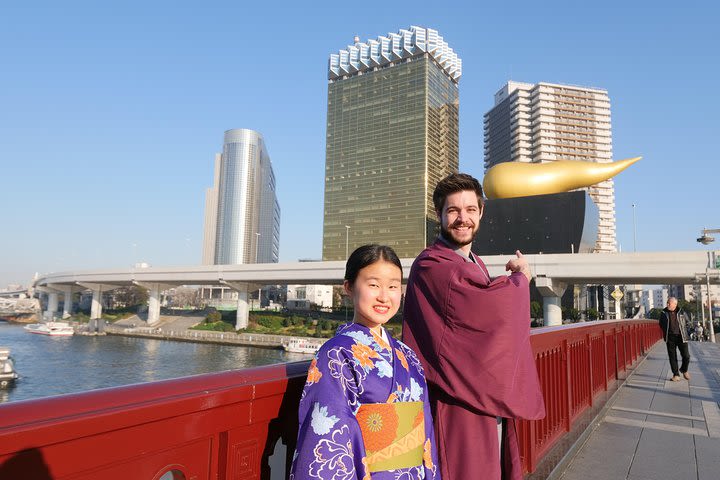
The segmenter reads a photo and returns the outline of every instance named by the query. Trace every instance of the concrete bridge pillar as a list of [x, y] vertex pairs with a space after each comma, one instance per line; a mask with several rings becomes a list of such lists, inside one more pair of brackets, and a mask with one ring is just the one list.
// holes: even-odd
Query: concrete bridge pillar
[[72, 313], [73, 297], [73, 288], [70, 286], [63, 288], [64, 294], [63, 319], [66, 319], [70, 317]]
[[157, 283], [141, 282], [135, 281], [134, 284], [142, 287], [148, 290], [148, 316], [147, 321], [148, 325], [154, 325], [160, 322], [161, 298], [162, 292], [173, 287], [169, 284]]
[[235, 326], [236, 330], [247, 328], [249, 321], [249, 305], [248, 301], [250, 284], [238, 282], [228, 282], [222, 281], [223, 284], [235, 290], [238, 294], [236, 320], [236, 324]]
[[101, 318], [102, 312], [102, 290], [99, 288], [92, 290], [91, 311], [90, 316], [91, 320]]
[[92, 291], [92, 295], [90, 319], [88, 326], [88, 330], [102, 332], [104, 329], [105, 322], [102, 318], [102, 293], [108, 291], [118, 288], [118, 285], [85, 282], [77, 282], [77, 284]]
[[562, 325], [561, 297], [568, 285], [562, 282], [553, 281], [552, 278], [544, 277], [536, 277], [535, 280], [537, 288], [543, 297], [544, 323], [545, 326], [553, 326]]
[[58, 298], [58, 293], [53, 291], [48, 293], [48, 305], [46, 313], [45, 311], [45, 316], [47, 320], [52, 320], [57, 312], [59, 303]]
[[158, 284], [152, 284], [149, 289], [148, 308], [148, 317], [147, 321], [148, 325], [153, 325], [157, 324], [160, 320], [160, 304], [161, 306], [160, 297], [160, 288]]

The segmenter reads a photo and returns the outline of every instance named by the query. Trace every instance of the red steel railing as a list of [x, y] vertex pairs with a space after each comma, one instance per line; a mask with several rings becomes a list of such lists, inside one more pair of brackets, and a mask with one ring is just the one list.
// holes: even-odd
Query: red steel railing
[[[22, 478], [43, 480], [136, 479], [160, 480], [257, 479], [284, 478], [292, 458], [297, 430], [297, 409], [308, 363], [300, 362], [120, 387], [0, 405], [0, 479]], [[533, 471], [539, 460], [571, 427], [580, 414], [592, 405], [596, 394], [609, 388], [622, 372], [662, 337], [656, 321], [627, 321], [591, 323], [536, 329], [531, 338], [547, 408], [547, 417], [541, 421], [520, 422], [519, 429], [522, 457], [526, 470]]]
[[580, 415], [593, 405], [596, 397], [600, 392], [607, 391], [619, 377], [619, 372], [624, 372], [642, 356], [658, 341], [662, 339], [662, 333], [656, 320], [623, 320], [585, 323], [558, 327], [539, 328], [533, 331], [531, 342], [535, 355], [546, 407], [546, 417], [538, 421], [519, 421], [519, 435], [521, 447], [521, 454], [526, 471], [533, 472], [538, 462], [573, 425]]

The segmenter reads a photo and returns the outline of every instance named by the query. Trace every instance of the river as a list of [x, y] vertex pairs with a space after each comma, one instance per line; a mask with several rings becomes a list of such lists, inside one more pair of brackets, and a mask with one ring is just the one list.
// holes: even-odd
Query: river
[[20, 376], [15, 386], [6, 390], [0, 389], [0, 403], [30, 399], [123, 385], [155, 381], [192, 375], [309, 359], [311, 355], [290, 353], [275, 349], [182, 342], [115, 336], [89, 336], [53, 337], [28, 333], [23, 326], [0, 321], [0, 346], [8, 346], [15, 361], [16, 370]]

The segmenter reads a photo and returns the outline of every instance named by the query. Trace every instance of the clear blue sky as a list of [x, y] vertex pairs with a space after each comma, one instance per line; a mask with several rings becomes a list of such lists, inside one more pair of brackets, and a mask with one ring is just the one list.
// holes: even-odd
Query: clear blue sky
[[220, 150], [225, 129], [250, 127], [263, 133], [275, 169], [282, 212], [280, 261], [321, 257], [327, 56], [351, 43], [355, 34], [364, 40], [414, 25], [436, 28], [463, 60], [463, 75], [460, 81], [460, 170], [482, 177], [483, 115], [492, 105], [493, 94], [507, 81], [567, 83], [608, 89], [611, 100], [615, 160], [640, 155], [645, 159], [616, 177], [617, 237], [623, 251], [633, 250], [632, 203], [636, 203], [638, 252], [706, 249], [694, 241], [703, 227], [720, 228], [718, 201], [720, 102], [717, 86], [720, 70], [719, 9], [715, 1], [662, 5], [666, 2], [482, 2], [169, 2], [5, 2], [0, 12], [0, 285], [28, 283], [35, 272], [124, 267], [141, 260], [157, 266], [200, 263], [205, 189], [212, 184], [214, 153]]

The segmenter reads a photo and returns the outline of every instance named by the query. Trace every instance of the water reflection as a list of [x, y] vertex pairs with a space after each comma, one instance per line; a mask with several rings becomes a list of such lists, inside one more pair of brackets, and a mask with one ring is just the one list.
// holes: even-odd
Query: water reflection
[[309, 359], [310, 355], [286, 353], [280, 350], [258, 348], [157, 340], [115, 336], [93, 337], [80, 336], [66, 337], [50, 337], [26, 333], [21, 326], [0, 322], [0, 345], [10, 347], [20, 377], [15, 387], [9, 390], [0, 390], [0, 403], [82, 391], [100, 388], [146, 382], [192, 375]]

